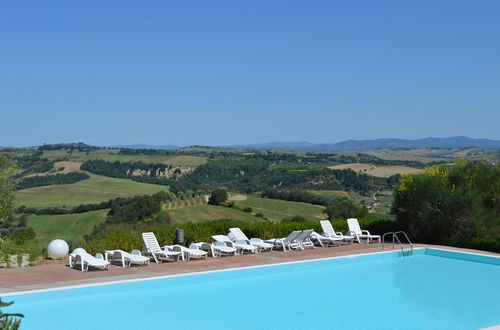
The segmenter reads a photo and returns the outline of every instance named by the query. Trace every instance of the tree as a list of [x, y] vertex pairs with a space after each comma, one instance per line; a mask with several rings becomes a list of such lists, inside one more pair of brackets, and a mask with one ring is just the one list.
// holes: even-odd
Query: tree
[[219, 188], [211, 192], [211, 194], [208, 203], [212, 205], [220, 205], [218, 204], [227, 201], [228, 197], [227, 189], [223, 188]]
[[340, 218], [352, 218], [350, 217], [359, 218], [363, 218], [368, 215], [368, 211], [366, 207], [362, 206], [358, 206], [350, 200], [344, 198], [342, 199], [334, 200], [330, 202], [330, 203], [326, 208], [324, 212], [327, 214], [329, 219], [332, 220]]
[[12, 175], [18, 170], [14, 163], [11, 159], [4, 155], [0, 155], [0, 224], [4, 224], [8, 222], [15, 214], [15, 185], [12, 179]]

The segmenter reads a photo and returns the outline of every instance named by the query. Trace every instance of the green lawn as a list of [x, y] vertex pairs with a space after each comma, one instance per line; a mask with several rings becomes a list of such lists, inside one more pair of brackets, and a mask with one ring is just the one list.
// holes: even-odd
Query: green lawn
[[255, 221], [260, 219], [248, 213], [239, 210], [217, 206], [207, 205], [198, 205], [163, 211], [161, 212], [167, 212], [173, 219], [175, 223], [188, 222], [192, 222], [210, 220], [214, 220], [224, 218], [241, 221]]
[[134, 162], [141, 161], [145, 163], [160, 163], [177, 166], [198, 166], [206, 163], [207, 159], [203, 157], [184, 155], [118, 155], [118, 149], [100, 149], [88, 153], [75, 151], [71, 152], [64, 150], [51, 150], [45, 151], [43, 156], [51, 160], [63, 158], [67, 158], [71, 161], [83, 161], [96, 159], [100, 159], [108, 161]]
[[44, 186], [26, 189], [18, 191], [16, 196], [20, 205], [25, 205], [31, 207], [42, 207], [65, 206], [70, 207], [77, 206], [81, 204], [97, 203], [118, 197], [127, 197], [157, 192], [163, 190], [168, 190], [167, 186], [149, 184], [137, 182], [131, 180], [107, 177], [88, 173], [92, 177], [72, 184]]
[[24, 242], [22, 245], [17, 245], [12, 242], [8, 242], [8, 246], [9, 250], [16, 252], [16, 251], [28, 253], [40, 253], [43, 248], [46, 248], [47, 244], [54, 239], [60, 238], [68, 242], [75, 242], [82, 241], [84, 235], [90, 234], [95, 225], [99, 224], [105, 220], [108, 209], [104, 209], [77, 214], [57, 215], [32, 215], [28, 216], [28, 226], [32, 227], [37, 235], [35, 239]]
[[290, 217], [298, 215], [311, 219], [324, 217], [323, 213], [324, 207], [305, 203], [293, 202], [274, 199], [270, 199], [251, 196], [247, 196], [247, 199], [243, 201], [236, 201], [235, 203], [240, 206], [252, 208], [254, 213], [261, 213], [266, 217], [275, 220], [281, 220], [286, 217]]

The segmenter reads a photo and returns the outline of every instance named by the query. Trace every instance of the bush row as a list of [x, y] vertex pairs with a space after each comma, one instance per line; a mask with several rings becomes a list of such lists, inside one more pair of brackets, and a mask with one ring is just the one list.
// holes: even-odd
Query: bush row
[[50, 175], [42, 175], [29, 177], [21, 179], [17, 184], [17, 189], [19, 190], [34, 187], [51, 185], [70, 184], [90, 178], [88, 174], [81, 172], [73, 172], [69, 173]]

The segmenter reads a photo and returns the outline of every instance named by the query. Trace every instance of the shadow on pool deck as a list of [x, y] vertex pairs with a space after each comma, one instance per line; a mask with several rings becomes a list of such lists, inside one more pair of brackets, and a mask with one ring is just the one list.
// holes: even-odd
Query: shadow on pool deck
[[[24, 268], [6, 269], [0, 269], [0, 294], [4, 295], [13, 292], [41, 289], [57, 288], [67, 286], [100, 283], [114, 281], [136, 279], [179, 274], [233, 268], [281, 263], [288, 262], [317, 259], [366, 253], [381, 252], [381, 244], [373, 243], [369, 245], [358, 244], [346, 245], [339, 247], [320, 248], [289, 252], [276, 251], [219, 258], [172, 262], [165, 262], [161, 264], [152, 263], [147, 266], [141, 266], [135, 265], [130, 268], [123, 268], [117, 264], [111, 265], [108, 272], [101, 269], [92, 269], [87, 272], [82, 272], [77, 269], [72, 269], [66, 264], [61, 263]], [[496, 254], [474, 250], [458, 249], [458, 248], [417, 244], [415, 247], [431, 247], [451, 249], [459, 251], [477, 253], [484, 253], [499, 256]]]

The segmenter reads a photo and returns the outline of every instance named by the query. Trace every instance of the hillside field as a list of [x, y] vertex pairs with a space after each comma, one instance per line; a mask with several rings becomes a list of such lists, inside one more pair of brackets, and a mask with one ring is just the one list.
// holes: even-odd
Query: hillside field
[[43, 186], [20, 190], [16, 195], [18, 203], [29, 207], [51, 207], [60, 206], [73, 207], [81, 204], [96, 203], [102, 202], [117, 197], [130, 197], [135, 195], [139, 195], [158, 192], [164, 190], [168, 190], [167, 186], [142, 183], [126, 179], [114, 178], [87, 173], [91, 178], [71, 184]]
[[310, 219], [321, 218], [324, 216], [323, 211], [325, 208], [321, 206], [304, 203], [286, 201], [282, 200], [264, 198], [247, 195], [247, 199], [234, 202], [238, 205], [244, 207], [251, 207], [254, 213], [262, 213], [264, 216], [273, 220], [281, 220], [286, 217], [292, 217], [298, 215], [306, 217]]
[[26, 241], [21, 245], [17, 245], [12, 242], [8, 242], [9, 249], [14, 251], [18, 250], [23, 252], [30, 251], [36, 253], [40, 253], [42, 249], [46, 247], [49, 242], [57, 238], [63, 239], [68, 242], [75, 242], [82, 241], [84, 235], [90, 234], [95, 225], [97, 225], [104, 221], [109, 210], [106, 209], [77, 214], [57, 215], [32, 215], [28, 216], [28, 225], [34, 229], [36, 236], [33, 240]]
[[219, 206], [207, 205], [197, 205], [164, 211], [170, 215], [175, 223], [190, 222], [213, 220], [224, 218], [240, 221], [256, 221], [261, 220], [249, 213], [234, 209]]

